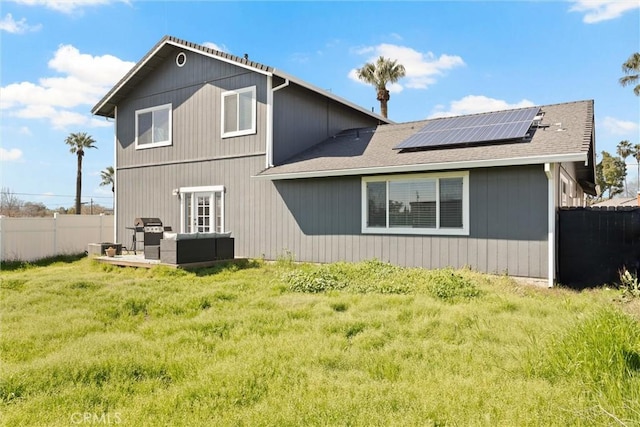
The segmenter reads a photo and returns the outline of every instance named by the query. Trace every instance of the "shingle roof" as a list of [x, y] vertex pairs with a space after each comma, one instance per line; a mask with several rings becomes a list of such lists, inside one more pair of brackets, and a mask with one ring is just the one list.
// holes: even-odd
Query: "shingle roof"
[[138, 83], [144, 79], [169, 57], [173, 57], [179, 50], [190, 50], [227, 62], [231, 62], [237, 65], [265, 75], [275, 75], [319, 94], [377, 119], [384, 124], [393, 122], [373, 112], [302, 80], [269, 66], [253, 61], [187, 41], [171, 36], [164, 36], [95, 106], [91, 110], [92, 114], [113, 118], [116, 106], [121, 102]]
[[602, 201], [603, 202], [596, 203], [591, 206], [596, 207], [637, 207], [640, 205], [636, 196], [631, 198], [614, 198]]
[[550, 126], [537, 129], [530, 141], [462, 146], [406, 152], [394, 150], [395, 146], [421, 129], [429, 120], [405, 123], [380, 125], [376, 128], [345, 131], [316, 145], [279, 165], [263, 171], [257, 176], [272, 179], [289, 179], [298, 177], [356, 175], [376, 173], [454, 169], [488, 166], [527, 164], [567, 161], [586, 162], [580, 178], [593, 182], [593, 100], [582, 101], [540, 106], [545, 115], [541, 124]]

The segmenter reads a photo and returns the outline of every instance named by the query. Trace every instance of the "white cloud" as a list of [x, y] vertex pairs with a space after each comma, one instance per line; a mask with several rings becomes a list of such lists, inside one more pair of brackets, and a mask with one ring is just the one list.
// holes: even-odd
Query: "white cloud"
[[70, 14], [80, 11], [85, 7], [98, 6], [104, 5], [116, 2], [126, 3], [129, 4], [129, 0], [12, 0], [16, 3], [31, 6], [41, 6], [60, 12]]
[[5, 17], [0, 19], [0, 31], [5, 31], [9, 33], [16, 34], [22, 34], [27, 32], [38, 31], [43, 27], [40, 24], [36, 25], [28, 25], [25, 17], [17, 21], [15, 21], [11, 13], [7, 13]]
[[605, 130], [609, 132], [614, 135], [628, 135], [632, 134], [637, 133], [639, 127], [638, 123], [630, 121], [625, 121], [616, 119], [608, 116], [603, 119], [602, 124]]
[[23, 152], [20, 150], [16, 148], [7, 150], [8, 149], [0, 148], [0, 161], [18, 161], [22, 159]]
[[203, 45], [202, 46], [212, 49], [222, 52], [225, 52], [230, 53], [225, 45], [219, 45], [215, 43], [211, 42], [205, 42], [201, 44]]
[[573, 0], [574, 5], [570, 8], [570, 12], [575, 12], [584, 13], [583, 22], [590, 24], [618, 18], [624, 13], [631, 10], [640, 8], [640, 3], [636, 0]]
[[26, 119], [48, 119], [53, 126], [58, 129], [79, 125], [93, 127], [106, 126], [110, 124], [90, 116], [88, 111], [135, 63], [123, 61], [111, 55], [95, 56], [79, 52], [76, 48], [70, 45], [61, 45], [48, 63], [49, 68], [61, 74], [61, 76], [39, 78], [38, 83], [26, 82], [13, 83], [1, 88], [0, 109], [7, 110], [10, 115]]
[[[436, 82], [438, 76], [443, 75], [445, 71], [466, 65], [460, 56], [443, 54], [438, 57], [432, 52], [422, 53], [408, 47], [391, 44], [381, 44], [376, 46], [359, 48], [354, 52], [361, 55], [368, 54], [373, 54], [366, 62], [375, 62], [379, 56], [396, 60], [405, 67], [406, 75], [402, 81], [404, 84], [398, 83], [389, 88], [390, 92], [398, 92], [402, 90], [404, 86], [408, 88], [419, 89], [425, 89]], [[356, 69], [352, 69], [347, 76], [353, 80], [361, 82], [357, 77]]]
[[515, 103], [510, 103], [506, 101], [477, 95], [468, 95], [459, 100], [451, 101], [449, 108], [446, 112], [444, 106], [440, 105], [435, 108], [438, 109], [427, 118], [448, 117], [469, 114], [497, 111], [520, 108], [530, 107], [536, 105], [531, 101], [524, 99]]
[[23, 126], [18, 129], [19, 134], [27, 136], [32, 136], [32, 133], [30, 129], [26, 126]]

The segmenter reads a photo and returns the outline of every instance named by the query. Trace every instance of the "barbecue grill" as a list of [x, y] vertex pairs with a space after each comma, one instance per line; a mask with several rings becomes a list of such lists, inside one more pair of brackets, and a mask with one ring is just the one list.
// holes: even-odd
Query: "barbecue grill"
[[136, 218], [134, 224], [135, 232], [143, 232], [144, 255], [145, 259], [160, 259], [160, 240], [162, 239], [164, 230], [162, 222], [159, 218]]

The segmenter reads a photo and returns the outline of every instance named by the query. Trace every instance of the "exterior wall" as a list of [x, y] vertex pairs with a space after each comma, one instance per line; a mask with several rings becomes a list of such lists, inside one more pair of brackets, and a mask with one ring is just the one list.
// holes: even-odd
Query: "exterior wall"
[[[196, 54], [188, 53], [188, 60], [182, 68], [175, 65], [175, 56], [171, 55], [152, 73], [140, 83], [127, 99], [118, 106], [117, 115], [117, 163], [118, 169], [135, 166], [198, 160], [255, 153], [265, 151], [266, 106], [266, 77], [239, 67]], [[256, 134], [229, 138], [221, 138], [221, 94], [226, 91], [256, 85], [257, 107]], [[172, 146], [150, 148], [139, 150], [135, 150], [135, 110], [172, 103]]]
[[548, 249], [547, 240], [547, 180], [542, 166], [500, 168], [470, 170], [470, 236], [361, 235], [361, 178], [353, 177], [282, 181], [273, 183], [284, 206], [275, 206], [275, 223], [269, 225], [275, 247], [265, 253], [270, 259], [288, 250], [297, 260], [314, 262], [357, 261], [374, 258], [400, 265], [430, 268], [469, 266], [480, 271], [500, 274], [508, 271], [509, 275], [547, 278]]
[[343, 130], [362, 127], [376, 126], [379, 122], [374, 118], [360, 112], [352, 110], [330, 99], [320, 98], [309, 90], [291, 83], [290, 85], [275, 92], [274, 97], [274, 148], [273, 157], [274, 165], [280, 164], [287, 159], [334, 135]]

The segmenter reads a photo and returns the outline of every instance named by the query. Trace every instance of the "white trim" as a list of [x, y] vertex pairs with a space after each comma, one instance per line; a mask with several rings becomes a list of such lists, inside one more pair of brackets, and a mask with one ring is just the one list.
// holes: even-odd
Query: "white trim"
[[362, 175], [385, 174], [403, 173], [412, 172], [426, 172], [490, 167], [513, 166], [521, 165], [542, 164], [552, 162], [580, 161], [585, 159], [588, 153], [571, 153], [546, 156], [533, 156], [517, 158], [494, 159], [437, 163], [371, 167], [331, 170], [267, 174], [251, 176], [253, 178], [270, 180], [295, 179], [325, 177]]
[[[245, 135], [254, 134], [256, 133], [257, 113], [257, 106], [256, 85], [227, 91], [221, 93], [221, 109], [220, 107], [221, 115], [221, 138], [227, 138]], [[250, 92], [252, 97], [251, 102], [251, 127], [248, 129], [238, 130], [229, 132], [225, 132], [224, 125], [225, 127], [225, 103], [224, 101], [226, 96], [237, 95], [237, 108], [236, 115], [239, 128], [240, 116], [240, 94]]]
[[[181, 68], [182, 67], [186, 64], [187, 60], [187, 57], [185, 52], [181, 51], [176, 56], [176, 65]], [[180, 57], [184, 58], [183, 62], [181, 64], [179, 60]]]
[[[451, 172], [424, 174], [414, 174], [388, 175], [364, 177], [361, 178], [361, 232], [364, 234], [400, 234], [423, 235], [469, 235], [470, 214], [469, 209], [470, 204], [469, 197], [469, 171], [460, 171], [458, 172]], [[462, 228], [440, 228], [439, 220], [440, 216], [438, 211], [436, 215], [436, 228], [389, 228], [389, 215], [386, 216], [386, 228], [367, 227], [367, 209], [368, 203], [366, 187], [367, 183], [372, 182], [386, 182], [386, 207], [389, 203], [389, 182], [396, 181], [404, 181], [414, 179], [433, 179], [438, 180], [442, 178], [462, 178], [463, 191], [462, 198], [462, 218], [463, 224]], [[439, 185], [436, 185], [436, 199], [439, 206]]]
[[[173, 112], [171, 103], [140, 109], [135, 111], [135, 148], [136, 150], [153, 148], [167, 146], [172, 146], [172, 118]], [[138, 129], [138, 116], [142, 114], [151, 113], [162, 110], [168, 110], [168, 140], [157, 142], [153, 142], [153, 135], [152, 138], [152, 142], [147, 144], [139, 144], [138, 137], [139, 134]], [[153, 130], [153, 123], [152, 128]]]
[[555, 233], [556, 205], [555, 200], [555, 181], [554, 177], [556, 168], [554, 163], [545, 163], [544, 169], [548, 180], [548, 274], [548, 287], [551, 288], [554, 286], [555, 278], [555, 248], [556, 250]]
[[[215, 218], [216, 220], [215, 203], [215, 193], [221, 193], [220, 206], [221, 232], [225, 232], [225, 187], [221, 185], [216, 185], [214, 186], [180, 187], [179, 189], [180, 211], [180, 233], [187, 233], [187, 231], [185, 214], [186, 206], [185, 207], [186, 199], [185, 195], [188, 194], [192, 197], [204, 194], [211, 196], [211, 211], [210, 215], [213, 215], [213, 222], [211, 223], [214, 229], [216, 228]], [[192, 203], [192, 208], [195, 212], [196, 207], [194, 203]], [[195, 218], [193, 211], [192, 213], [192, 218]]]

